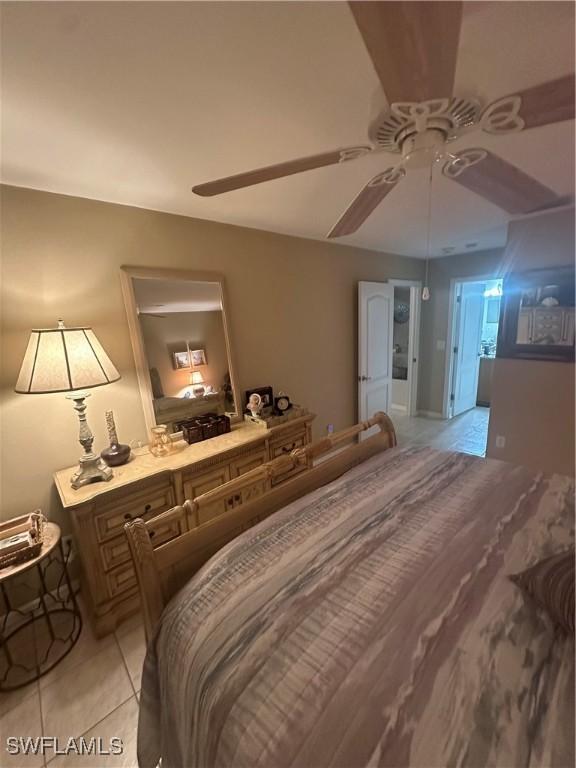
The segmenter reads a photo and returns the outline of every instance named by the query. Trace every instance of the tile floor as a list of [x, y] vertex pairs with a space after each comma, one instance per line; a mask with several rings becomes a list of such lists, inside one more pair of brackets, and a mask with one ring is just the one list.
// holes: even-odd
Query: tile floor
[[[0, 693], [0, 765], [4, 768], [48, 765], [52, 768], [71, 768], [82, 767], [105, 768], [136, 767], [136, 736], [141, 670], [145, 652], [144, 632], [139, 615], [126, 622], [113, 634], [101, 639], [95, 638], [86, 621], [76, 647], [50, 673], [23, 689], [9, 693]], [[51, 748], [43, 755], [13, 756], [6, 753], [6, 740], [8, 736], [53, 736], [65, 741], [70, 737], [101, 737], [103, 746], [108, 746], [113, 736], [123, 741], [123, 754], [106, 756], [55, 755]]]
[[391, 411], [390, 415], [396, 428], [399, 445], [427, 445], [444, 450], [453, 450], [485, 457], [490, 408], [477, 407], [450, 420], [437, 419], [422, 416], [410, 417], [400, 412]]
[[[49, 766], [53, 768], [115, 768], [136, 766], [136, 733], [141, 670], [145, 652], [144, 632], [139, 617], [135, 617], [119, 627], [115, 633], [99, 640], [94, 637], [87, 622], [73, 651], [47, 675], [24, 689], [8, 694], [0, 694], [0, 765], [6, 768], [21, 766]], [[489, 408], [476, 408], [450, 421], [421, 417], [408, 417], [400, 413], [392, 413], [400, 445], [428, 445], [447, 450], [456, 450], [481, 456], [485, 455]], [[44, 756], [10, 756], [5, 750], [7, 736], [41, 736], [57, 736], [65, 741], [69, 736], [100, 737], [106, 745], [112, 736], [122, 739], [124, 750], [122, 756], [56, 756], [50, 751]], [[36, 647], [42, 641], [36, 638]]]

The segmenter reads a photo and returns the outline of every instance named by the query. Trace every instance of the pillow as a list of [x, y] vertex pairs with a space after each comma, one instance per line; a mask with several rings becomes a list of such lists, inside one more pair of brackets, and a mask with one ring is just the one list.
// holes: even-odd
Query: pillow
[[575, 551], [572, 549], [567, 552], [552, 556], [540, 561], [523, 572], [509, 576], [511, 580], [533, 599], [535, 603], [546, 611], [554, 623], [566, 632], [573, 634], [575, 626]]

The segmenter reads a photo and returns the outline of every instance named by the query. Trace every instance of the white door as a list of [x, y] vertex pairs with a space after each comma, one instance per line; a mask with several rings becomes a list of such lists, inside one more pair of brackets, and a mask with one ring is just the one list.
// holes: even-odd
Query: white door
[[[392, 381], [393, 322], [394, 300], [394, 287], [387, 283], [359, 282], [358, 306], [359, 314], [358, 394], [359, 398], [359, 420], [370, 419], [377, 411], [389, 411]], [[361, 439], [365, 439], [372, 431], [361, 433]]]
[[480, 356], [481, 351], [480, 346], [483, 321], [485, 283], [467, 282], [461, 284], [455, 339], [456, 339], [456, 349], [454, 353], [454, 369], [452, 393], [453, 397], [453, 404], [452, 415], [455, 416], [476, 406]]

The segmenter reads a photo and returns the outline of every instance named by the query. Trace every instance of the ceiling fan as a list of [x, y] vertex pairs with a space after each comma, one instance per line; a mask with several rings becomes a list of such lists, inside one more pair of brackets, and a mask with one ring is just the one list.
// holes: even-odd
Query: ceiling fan
[[328, 239], [353, 234], [407, 173], [406, 169], [431, 166], [435, 160], [443, 162], [442, 174], [514, 215], [556, 206], [564, 201], [555, 192], [507, 161], [485, 149], [478, 148], [450, 151], [450, 143], [473, 130], [481, 130], [494, 135], [513, 133], [574, 118], [574, 95], [575, 79], [573, 73], [492, 102], [483, 108], [478, 101], [453, 95], [454, 80], [462, 16], [462, 2], [376, 2], [363, 0], [348, 3], [391, 107], [370, 133], [372, 143], [339, 149], [262, 168], [194, 186], [191, 191], [200, 196], [212, 196], [310, 170], [353, 160], [372, 152], [383, 152], [401, 155], [400, 161], [372, 178], [356, 197], [328, 234]]

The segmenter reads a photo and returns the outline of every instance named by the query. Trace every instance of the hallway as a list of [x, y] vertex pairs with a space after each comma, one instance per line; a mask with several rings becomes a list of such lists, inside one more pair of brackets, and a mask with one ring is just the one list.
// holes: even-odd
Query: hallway
[[410, 417], [402, 413], [391, 411], [390, 415], [395, 426], [399, 445], [426, 445], [443, 450], [451, 450], [485, 457], [490, 409], [483, 407], [476, 407], [450, 420], [436, 419], [422, 416]]

